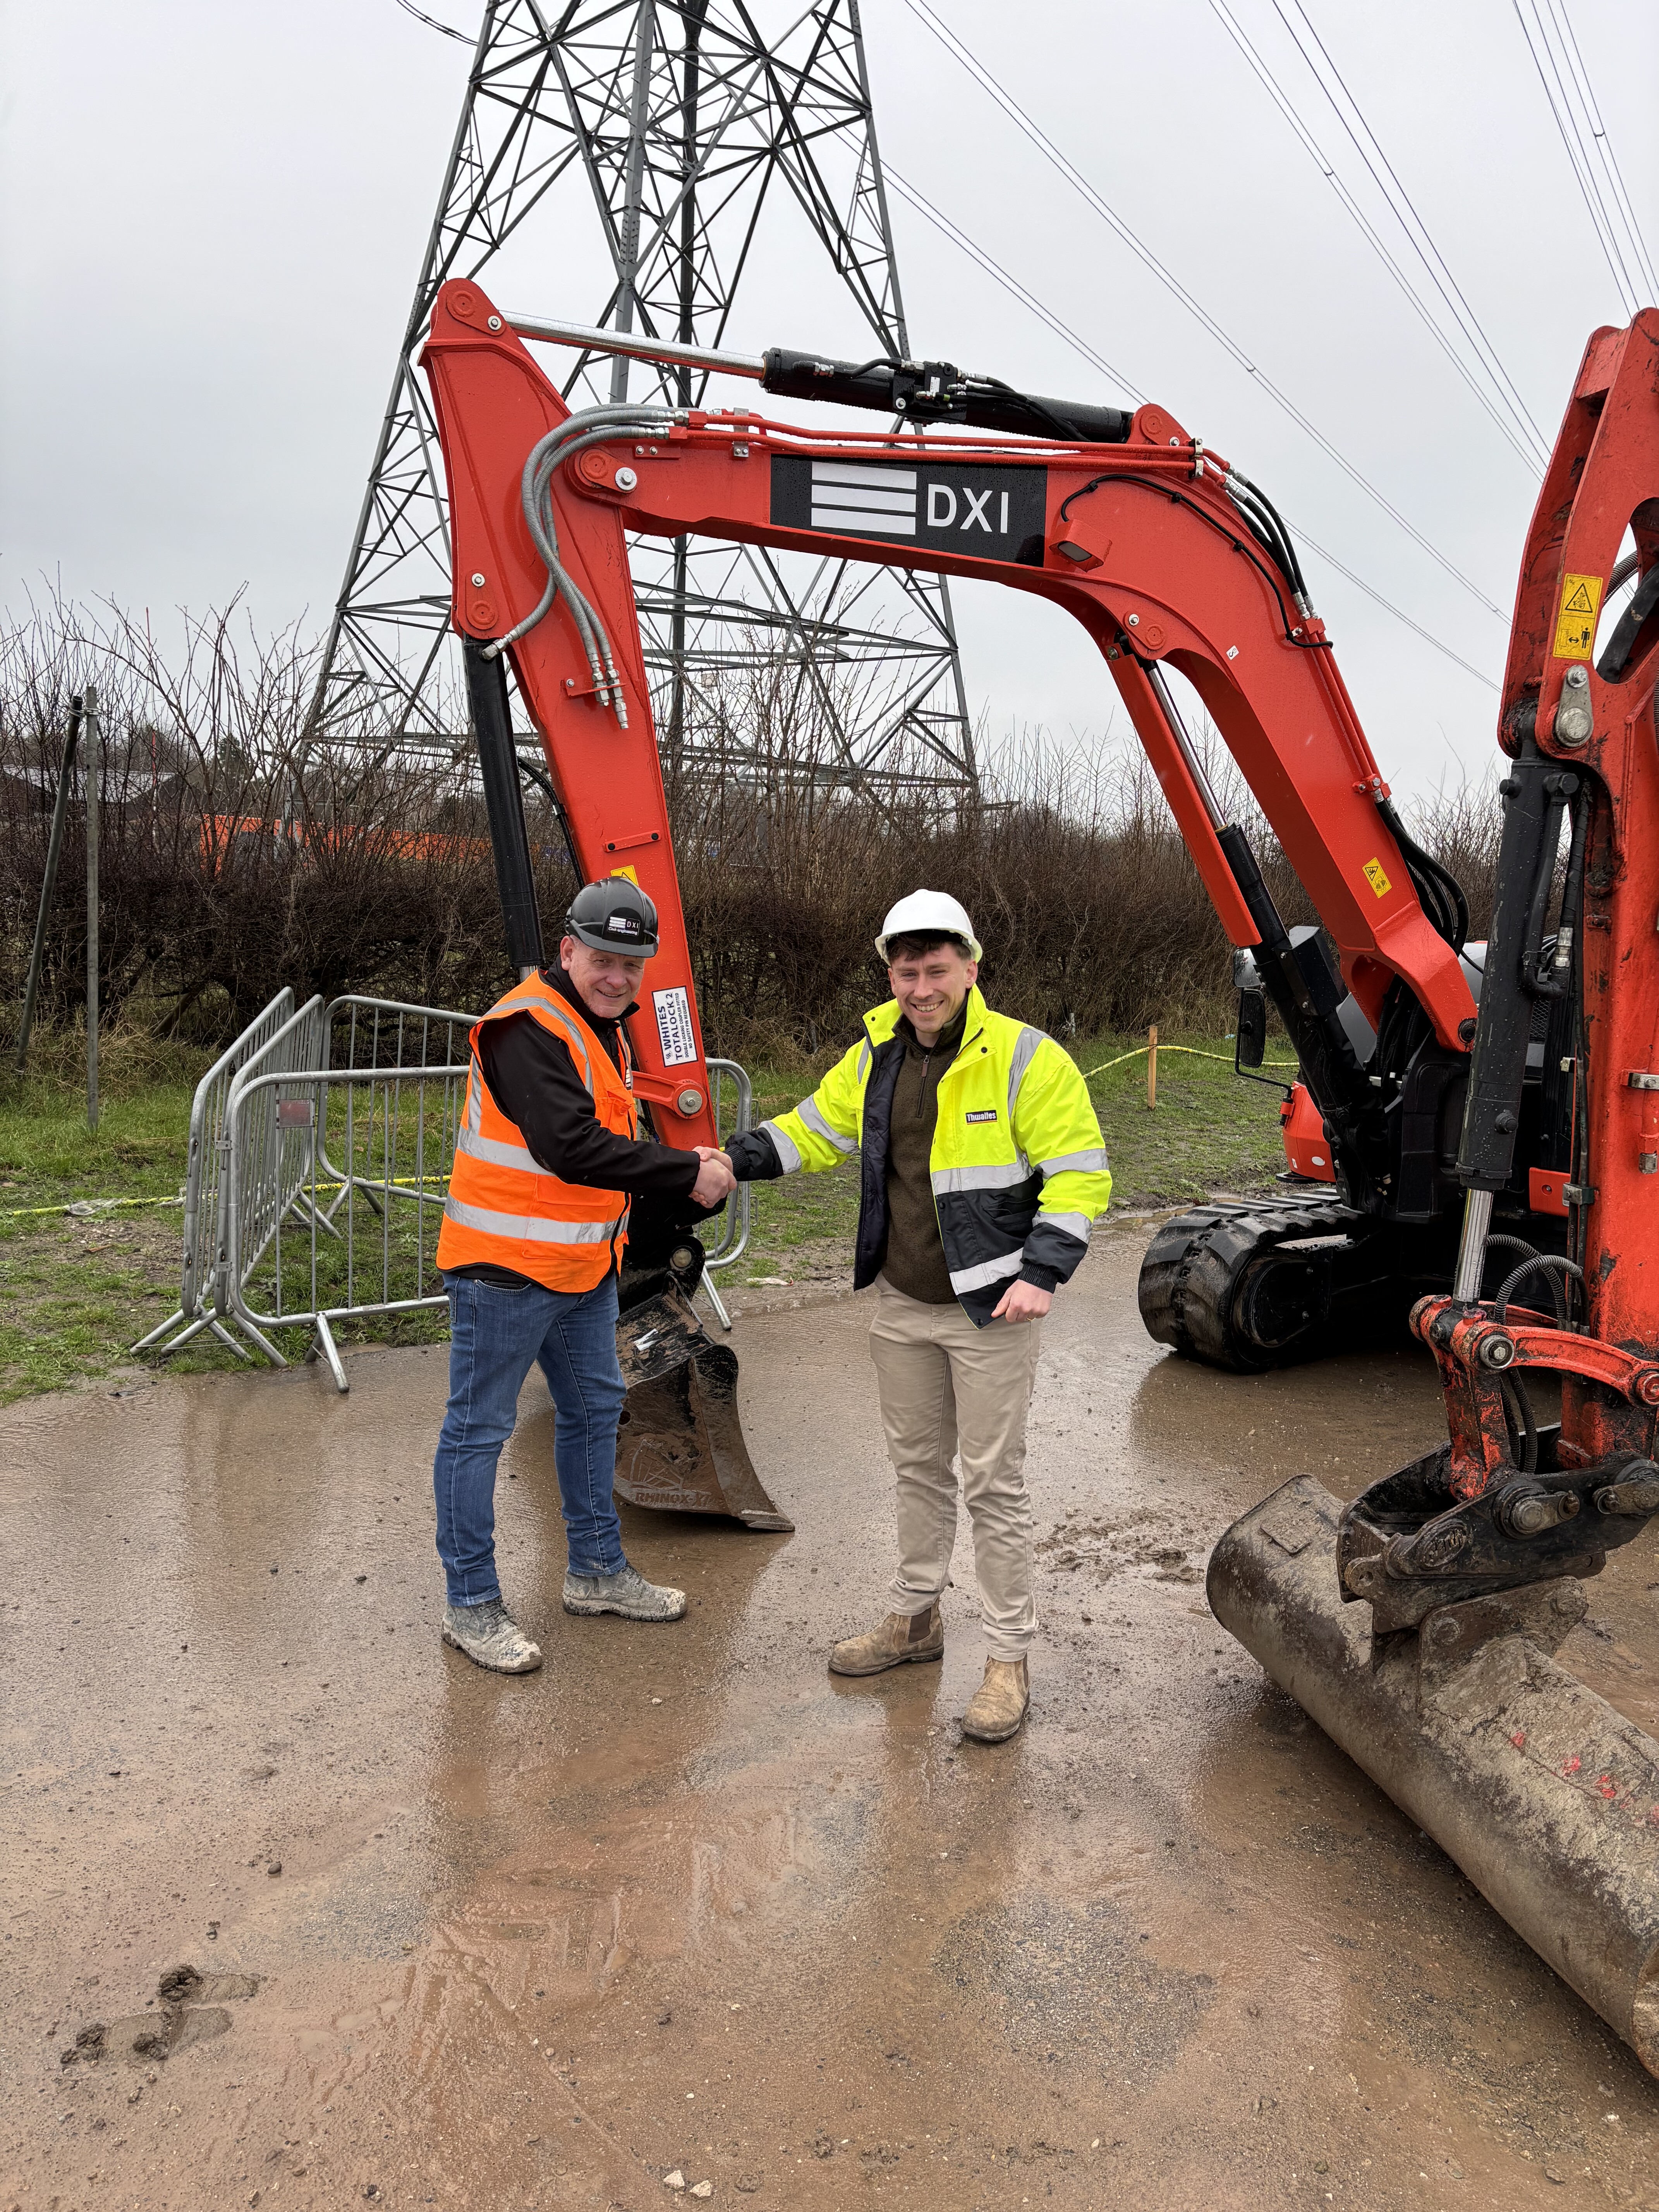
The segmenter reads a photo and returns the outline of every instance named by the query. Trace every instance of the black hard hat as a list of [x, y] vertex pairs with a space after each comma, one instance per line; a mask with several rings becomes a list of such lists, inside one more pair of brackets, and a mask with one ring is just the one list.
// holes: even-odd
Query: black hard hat
[[585, 885], [574, 897], [565, 920], [565, 932], [592, 949], [647, 958], [658, 951], [658, 915], [653, 902], [629, 878], [614, 875]]

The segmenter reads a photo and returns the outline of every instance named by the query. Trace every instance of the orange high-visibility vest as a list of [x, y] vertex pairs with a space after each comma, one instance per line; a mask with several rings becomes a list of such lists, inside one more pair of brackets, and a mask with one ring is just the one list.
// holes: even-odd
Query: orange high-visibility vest
[[637, 1139], [640, 1129], [625, 1034], [618, 1030], [623, 1066], [620, 1074], [595, 1034], [573, 1005], [534, 973], [503, 996], [470, 1032], [472, 1053], [465, 1104], [436, 1252], [439, 1270], [487, 1262], [511, 1269], [554, 1291], [578, 1292], [602, 1282], [626, 1244], [629, 1200], [625, 1194], [565, 1182], [539, 1165], [527, 1148], [518, 1126], [499, 1110], [483, 1077], [477, 1044], [486, 1024], [525, 1011], [565, 1044], [592, 1097], [599, 1123], [611, 1133]]

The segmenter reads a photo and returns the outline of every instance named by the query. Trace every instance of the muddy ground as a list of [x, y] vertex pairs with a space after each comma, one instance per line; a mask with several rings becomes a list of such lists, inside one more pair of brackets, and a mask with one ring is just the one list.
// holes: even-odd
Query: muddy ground
[[[1439, 1419], [1427, 1363], [1404, 1352], [1247, 1381], [1182, 1365], [1148, 1344], [1134, 1311], [1143, 1222], [1108, 1233], [1048, 1323], [1031, 1449], [1045, 1622], [1026, 1734], [996, 1750], [962, 1743], [956, 1719], [981, 1668], [964, 1540], [944, 1663], [852, 1683], [826, 1674], [823, 1646], [882, 1610], [890, 1511], [859, 1300], [748, 1316], [737, 1337], [754, 1459], [799, 1527], [787, 1537], [629, 1514], [633, 1556], [693, 1594], [688, 1621], [658, 1630], [565, 1618], [550, 1416], [530, 1393], [500, 1498], [507, 1590], [547, 1651], [540, 1675], [504, 1681], [440, 1648], [428, 1467], [445, 1387], [442, 1351], [364, 1352], [342, 1401], [314, 1368], [36, 1401], [0, 1415], [5, 1525], [0, 2210], [378, 2205], [645, 2212], [687, 2193], [754, 2209], [1088, 2207], [1659, 2205], [1659, 2086], [1208, 1617], [1200, 1569], [1218, 1530], [1289, 1474], [1308, 1469], [1345, 1494], [1426, 1447]], [[1649, 1728], [1657, 1721], [1649, 1542], [1619, 1555], [1563, 1656]]]

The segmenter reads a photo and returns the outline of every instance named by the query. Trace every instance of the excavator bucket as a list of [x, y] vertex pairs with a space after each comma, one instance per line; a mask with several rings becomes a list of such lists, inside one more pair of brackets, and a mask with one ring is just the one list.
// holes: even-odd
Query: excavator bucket
[[1418, 1609], [1410, 1626], [1378, 1627], [1394, 1616], [1342, 1596], [1338, 1539], [1350, 1555], [1355, 1516], [1311, 1477], [1289, 1481], [1224, 1533], [1210, 1562], [1206, 1594], [1216, 1618], [1344, 1751], [1446, 1852], [1519, 1934], [1659, 2075], [1659, 1744], [1559, 1664], [1553, 1655], [1588, 1605], [1577, 1572]]
[[640, 1507], [732, 1516], [752, 1530], [791, 1532], [795, 1525], [773, 1502], [753, 1469], [735, 1401], [738, 1362], [731, 1350], [710, 1339], [682, 1289], [674, 1285], [626, 1310], [618, 1319], [617, 1350], [628, 1394], [618, 1442], [615, 1490]]

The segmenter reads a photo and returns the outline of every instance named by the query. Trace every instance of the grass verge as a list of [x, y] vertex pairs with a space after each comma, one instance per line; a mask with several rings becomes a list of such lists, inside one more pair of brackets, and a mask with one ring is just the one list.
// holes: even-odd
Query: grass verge
[[[182, 1194], [191, 1097], [206, 1056], [184, 1052], [112, 1056], [112, 1080], [96, 1134], [87, 1131], [83, 1103], [62, 1076], [40, 1075], [0, 1098], [0, 1403], [48, 1389], [113, 1380], [133, 1371], [128, 1348], [178, 1304]], [[1157, 1110], [1148, 1111], [1141, 1040], [1101, 1038], [1075, 1054], [1090, 1082], [1113, 1167], [1115, 1207], [1188, 1203], [1218, 1188], [1245, 1192], [1265, 1188], [1281, 1161], [1276, 1091], [1235, 1078], [1227, 1041], [1185, 1036], [1161, 1045]], [[845, 1279], [859, 1200], [855, 1165], [757, 1188], [752, 1242], [725, 1282]], [[412, 1315], [356, 1322], [340, 1334], [346, 1343], [434, 1341], [446, 1334], [441, 1316]], [[757, 1115], [777, 1114], [811, 1090], [811, 1072], [761, 1069], [755, 1075]], [[172, 1372], [233, 1369], [240, 1364], [210, 1339], [200, 1339], [166, 1364]], [[293, 1329], [277, 1337], [281, 1348], [300, 1357], [309, 1337]], [[124, 1204], [79, 1218], [64, 1207], [114, 1199]]]

